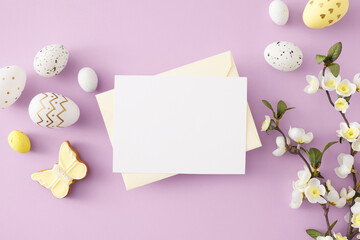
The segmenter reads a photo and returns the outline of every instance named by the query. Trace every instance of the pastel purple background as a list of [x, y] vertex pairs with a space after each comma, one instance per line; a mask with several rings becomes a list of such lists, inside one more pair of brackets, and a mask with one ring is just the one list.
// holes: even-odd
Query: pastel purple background
[[[296, 156], [273, 157], [271, 153], [275, 148], [275, 134], [259, 133], [264, 147], [247, 153], [247, 174], [242, 176], [215, 176], [179, 175], [135, 190], [125, 191], [121, 175], [112, 173], [112, 150], [94, 94], [82, 91], [77, 82], [77, 74], [80, 68], [90, 66], [99, 74], [99, 93], [113, 88], [113, 78], [115, 74], [152, 75], [226, 51], [232, 51], [240, 75], [248, 77], [248, 100], [258, 129], [268, 111], [262, 104], [260, 99], [267, 99], [273, 103], [281, 99], [297, 109], [290, 111], [280, 123], [286, 132], [290, 124], [313, 132], [315, 136], [312, 146], [322, 147], [329, 141], [337, 139], [335, 132], [341, 119], [339, 114], [329, 106], [324, 93], [308, 96], [304, 92], [306, 74], [317, 75], [320, 70], [314, 59], [315, 53], [325, 53], [332, 44], [338, 41], [343, 41], [343, 52], [338, 61], [342, 67], [341, 76], [352, 79], [355, 73], [360, 72], [359, 60], [360, 50], [359, 43], [360, 1], [352, 0], [347, 15], [338, 23], [331, 27], [319, 30], [308, 29], [302, 22], [302, 11], [307, 1], [285, 0], [290, 10], [290, 18], [287, 24], [281, 27], [274, 24], [268, 16], [269, 1], [222, 0], [140, 1], [97, 1], [91, 0], [67, 1], [20, 1], [2, 0], [0, 4], [1, 39], [0, 50], [0, 66], [19, 65], [26, 70], [28, 77], [27, 85], [20, 99], [12, 107], [0, 111], [0, 187], [2, 191], [0, 199], [0, 239], [124, 239], [129, 240], [152, 239], [160, 240], [207, 239], [307, 239], [305, 228], [324, 230], [325, 224], [320, 206], [304, 203], [300, 210], [291, 210], [288, 205], [291, 197], [292, 181], [296, 179], [296, 172], [304, 166]], [[75, 183], [72, 192], [67, 198], [60, 200], [54, 198], [49, 191], [30, 179], [31, 174], [39, 170], [50, 168], [57, 160], [60, 143], [68, 139], [78, 151], [89, 167], [89, 175], [85, 180]], [[79, 105], [81, 112], [80, 121], [70, 128], [57, 130], [43, 129], [32, 123], [27, 112], [28, 105], [33, 96], [44, 91], [52, 91], [69, 97]], [[300, 69], [287, 73], [278, 71], [270, 67], [263, 58], [263, 50], [270, 43], [279, 40], [292, 41], [300, 47], [304, 54], [304, 62]], [[37, 75], [32, 68], [34, 56], [41, 47], [53, 43], [62, 43], [68, 48], [70, 55], [68, 66], [60, 75], [52, 78], [44, 78]], [[32, 151], [24, 155], [14, 152], [7, 143], [7, 134], [16, 129], [24, 131], [31, 138]], [[348, 144], [334, 146], [325, 156], [323, 175], [333, 178], [338, 189], [347, 185], [349, 181], [341, 181], [332, 174], [338, 152], [348, 152]], [[349, 121], [360, 120], [359, 97], [355, 95], [349, 110]], [[331, 222], [340, 215], [336, 231], [344, 229], [343, 216], [347, 210], [335, 210], [330, 213]]]

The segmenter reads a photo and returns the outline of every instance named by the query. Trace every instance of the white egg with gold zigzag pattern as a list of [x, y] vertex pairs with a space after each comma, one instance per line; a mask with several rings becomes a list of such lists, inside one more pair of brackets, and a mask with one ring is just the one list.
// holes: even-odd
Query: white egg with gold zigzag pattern
[[70, 126], [77, 122], [79, 118], [80, 114], [80, 110], [76, 103], [69, 98], [57, 93], [44, 92], [37, 95], [32, 99], [29, 105], [29, 114], [32, 121], [38, 125], [42, 127], [51, 128], [62, 128]]

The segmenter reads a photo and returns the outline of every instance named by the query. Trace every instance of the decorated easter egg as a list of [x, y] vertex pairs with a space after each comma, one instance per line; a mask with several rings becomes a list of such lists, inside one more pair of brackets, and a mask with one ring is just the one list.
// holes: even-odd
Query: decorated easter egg
[[269, 44], [265, 49], [264, 54], [265, 59], [269, 65], [281, 71], [292, 71], [300, 67], [303, 60], [303, 56], [302, 52], [298, 46], [293, 43], [284, 41], [280, 41]]
[[80, 86], [84, 91], [88, 92], [92, 92], [96, 90], [98, 83], [98, 78], [96, 72], [92, 69], [88, 67], [85, 67], [81, 69], [78, 74], [78, 82]]
[[287, 23], [289, 16], [289, 11], [287, 5], [281, 0], [273, 0], [269, 6], [269, 14], [272, 21], [278, 25], [284, 25]]
[[26, 82], [26, 74], [24, 70], [17, 66], [9, 66], [0, 69], [0, 108], [3, 109], [8, 107], [18, 100], [21, 94], [24, 89]]
[[79, 107], [70, 99], [60, 94], [45, 92], [37, 95], [32, 99], [29, 105], [29, 114], [32, 121], [40, 126], [50, 128], [63, 128], [71, 125], [77, 122], [78, 118], [79, 120], [80, 112]]
[[8, 142], [11, 148], [20, 153], [26, 153], [30, 151], [31, 145], [30, 141], [27, 135], [24, 133], [18, 130], [15, 130], [10, 133], [8, 137]]
[[63, 45], [59, 44], [53, 44], [46, 46], [39, 51], [36, 55], [34, 59], [34, 68], [37, 73], [41, 76], [46, 77], [51, 77], [56, 75], [60, 73], [65, 67], [67, 63], [69, 54], [67, 49]]
[[303, 14], [303, 20], [306, 26], [310, 28], [322, 28], [333, 25], [337, 22], [346, 14], [349, 7], [349, 0], [310, 0], [305, 7]]

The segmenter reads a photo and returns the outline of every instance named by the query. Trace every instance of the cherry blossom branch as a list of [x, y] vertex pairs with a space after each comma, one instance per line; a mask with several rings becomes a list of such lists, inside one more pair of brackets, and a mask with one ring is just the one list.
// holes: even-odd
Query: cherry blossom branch
[[291, 154], [300, 156], [300, 157], [304, 162], [309, 170], [310, 174], [311, 172], [311, 177], [314, 177], [314, 174], [312, 170], [310, 165], [303, 155], [301, 154], [300, 150], [295, 147], [291, 146], [290, 146], [286, 143], [286, 139], [287, 139], [285, 135], [281, 129], [277, 126], [273, 129], [276, 130], [283, 136], [283, 137], [285, 141], [285, 145], [287, 152], [289, 152]]
[[[349, 216], [349, 222], [347, 232], [347, 238], [350, 240], [355, 237], [355, 236], [359, 231], [357, 228], [354, 232], [354, 230], [351, 224], [351, 220], [352, 216], [351, 208], [354, 204], [355, 203], [354, 199], [352, 199], [349, 204], [350, 213]], [[357, 180], [355, 172], [352, 172], [352, 177], [354, 186], [354, 190], [357, 192]], [[328, 90], [326, 90], [326, 94], [330, 103], [334, 108], [335, 106], [335, 105]], [[350, 125], [348, 120], [345, 114], [341, 111], [339, 111], [339, 112], [349, 128], [350, 128]], [[350, 149], [350, 153], [353, 157], [355, 154], [355, 153], [352, 148], [351, 144], [349, 141]], [[325, 77], [325, 71], [327, 67], [325, 66], [322, 71], [322, 76]], [[323, 205], [324, 213], [325, 214], [326, 213], [326, 217], [328, 213], [328, 209], [327, 208], [327, 212], [325, 212], [325, 209]]]

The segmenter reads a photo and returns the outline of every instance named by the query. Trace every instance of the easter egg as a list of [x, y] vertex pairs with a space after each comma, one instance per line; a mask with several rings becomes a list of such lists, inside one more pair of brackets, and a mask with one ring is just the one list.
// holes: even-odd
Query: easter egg
[[31, 101], [28, 109], [31, 120], [38, 125], [43, 127], [50, 128], [62, 128], [75, 124], [79, 118], [80, 114], [79, 107], [71, 99], [60, 94], [45, 92], [46, 93], [41, 93], [35, 96]]
[[287, 23], [289, 16], [289, 11], [287, 5], [281, 0], [273, 0], [269, 6], [269, 14], [272, 21], [278, 25], [284, 25]]
[[24, 89], [26, 82], [26, 74], [24, 70], [17, 66], [9, 66], [0, 69], [0, 108], [3, 109], [8, 107], [14, 103], [15, 103], [22, 93]]
[[98, 78], [96, 72], [92, 69], [88, 67], [85, 67], [81, 69], [78, 74], [78, 82], [80, 86], [84, 91], [88, 92], [92, 92], [96, 90], [98, 83]]
[[59, 44], [53, 44], [46, 46], [39, 51], [36, 55], [34, 59], [34, 68], [37, 73], [41, 76], [46, 77], [51, 77], [56, 75], [60, 73], [65, 67], [67, 63], [69, 54], [67, 49], [63, 45]]
[[293, 71], [301, 66], [303, 60], [303, 56], [302, 52], [298, 46], [293, 43], [284, 41], [280, 41], [269, 44], [264, 51], [264, 57], [267, 63], [274, 68], [281, 71]]
[[24, 133], [18, 130], [15, 130], [10, 133], [8, 137], [8, 142], [11, 148], [20, 153], [26, 153], [30, 151], [31, 145], [30, 141], [27, 135]]
[[319, 29], [317, 28], [322, 28], [333, 25], [337, 22], [346, 14], [349, 7], [349, 0], [310, 0], [305, 7], [303, 14], [303, 20], [306, 26], [310, 28]]

